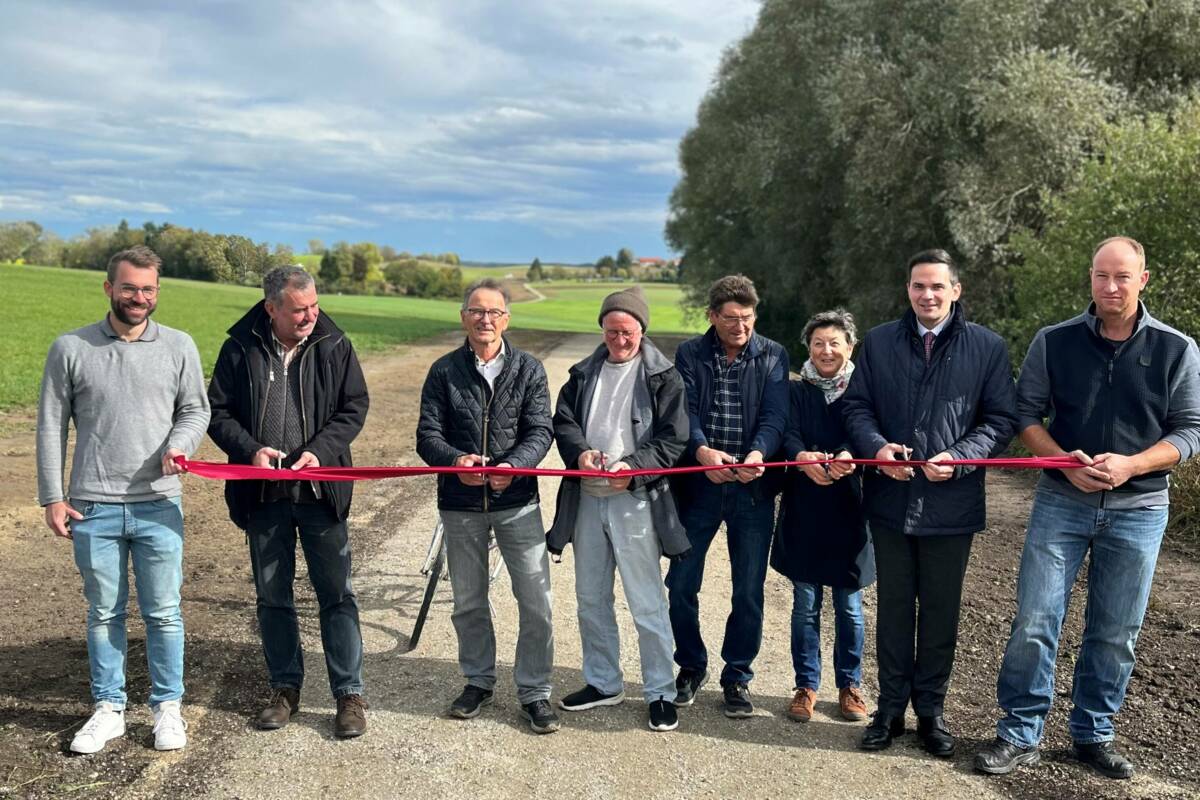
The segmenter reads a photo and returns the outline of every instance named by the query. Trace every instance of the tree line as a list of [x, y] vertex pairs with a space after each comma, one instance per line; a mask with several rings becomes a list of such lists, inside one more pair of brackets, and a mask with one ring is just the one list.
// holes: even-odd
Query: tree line
[[[293, 248], [283, 244], [271, 246], [240, 235], [213, 233], [167, 223], [145, 222], [139, 229], [122, 220], [116, 227], [97, 227], [67, 241], [33, 221], [0, 223], [0, 260], [78, 269], [103, 270], [112, 254], [137, 244], [149, 245], [162, 259], [162, 276], [243, 285], [261, 285], [263, 275], [274, 267], [297, 261]], [[365, 294], [397, 294], [424, 297], [460, 297], [465, 284], [456, 253], [414, 255], [368, 242], [356, 243], [338, 242], [327, 248], [318, 240], [309, 240], [310, 254], [321, 256], [316, 276], [323, 291]]]
[[1200, 8], [1193, 0], [958, 0], [916, 0], [899, 6], [888, 0], [765, 0], [754, 28], [729, 50], [680, 149], [681, 179], [673, 191], [666, 237], [683, 255], [685, 285], [696, 299], [714, 277], [736, 271], [752, 276], [764, 297], [759, 322], [764, 332], [802, 350], [796, 321], [824, 308], [845, 305], [867, 326], [897, 316], [905, 306], [903, 266], [911, 253], [934, 245], [948, 249], [963, 265], [964, 303], [971, 317], [1004, 333], [1018, 359], [1038, 326], [1080, 312], [1087, 302], [1087, 269], [1094, 244], [1108, 235], [1127, 234], [1145, 243], [1152, 273], [1145, 300], [1160, 317], [1193, 335], [1200, 333], [1200, 295], [1193, 288], [1200, 264], [1200, 228], [1195, 215], [1200, 187]]

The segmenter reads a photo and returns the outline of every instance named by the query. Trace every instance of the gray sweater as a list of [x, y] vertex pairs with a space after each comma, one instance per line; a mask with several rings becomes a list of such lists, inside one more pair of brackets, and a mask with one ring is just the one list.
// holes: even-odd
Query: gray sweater
[[[210, 412], [197, 348], [188, 334], [149, 321], [140, 339], [131, 342], [121, 341], [105, 316], [102, 321], [59, 336], [49, 350], [41, 388], [37, 430], [39, 502], [42, 506], [66, 499], [112, 503], [139, 502], [181, 495], [179, 476], [163, 476], [161, 456], [169, 447], [193, 454], [207, 428]], [[64, 476], [69, 421], [75, 422], [76, 436], [69, 491], [64, 492]]]

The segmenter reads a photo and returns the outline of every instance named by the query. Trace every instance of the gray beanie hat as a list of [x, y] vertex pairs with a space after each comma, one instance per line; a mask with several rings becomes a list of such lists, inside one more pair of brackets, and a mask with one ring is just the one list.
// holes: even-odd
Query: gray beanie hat
[[598, 320], [602, 326], [605, 314], [614, 311], [622, 311], [634, 317], [640, 323], [643, 333], [647, 330], [649, 322], [649, 310], [647, 301], [640, 286], [636, 284], [626, 289], [609, 294], [603, 301]]

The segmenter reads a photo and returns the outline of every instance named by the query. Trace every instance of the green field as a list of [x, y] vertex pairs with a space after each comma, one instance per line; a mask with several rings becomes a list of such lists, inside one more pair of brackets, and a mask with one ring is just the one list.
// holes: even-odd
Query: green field
[[[105, 276], [100, 272], [0, 264], [0, 288], [10, 308], [0, 321], [0, 409], [21, 408], [35, 403], [46, 351], [58, 334], [99, 320], [107, 310], [108, 302], [101, 287]], [[352, 338], [360, 352], [375, 351], [459, 327], [457, 301], [388, 297], [322, 295], [321, 305]], [[255, 288], [163, 278], [156, 319], [193, 335], [208, 373], [229, 328], [262, 294]], [[550, 300], [514, 305], [512, 326], [544, 330], [597, 331], [595, 315], [602, 297], [620, 285], [553, 284], [539, 288]], [[654, 314], [652, 329], [661, 333], [689, 331], [678, 304], [680, 293], [676, 286], [645, 286]]]

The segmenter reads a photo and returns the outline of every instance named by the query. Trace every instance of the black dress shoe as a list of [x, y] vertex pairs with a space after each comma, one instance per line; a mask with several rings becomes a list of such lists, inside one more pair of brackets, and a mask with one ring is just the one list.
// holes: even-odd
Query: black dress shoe
[[936, 716], [919, 716], [917, 734], [927, 752], [937, 757], [947, 758], [953, 756], [955, 749], [955, 740], [946, 727], [942, 715]]
[[903, 735], [905, 731], [905, 724], [903, 715], [895, 717], [877, 710], [873, 716], [873, 721], [865, 729], [859, 745], [860, 749], [870, 751], [877, 751], [885, 749], [891, 745], [894, 738]]
[[1128, 759], [1116, 752], [1111, 741], [1085, 744], [1074, 743], [1074, 747], [1077, 758], [1083, 763], [1088, 764], [1107, 777], [1117, 779], [1130, 779], [1134, 773], [1134, 766]]
[[975, 757], [974, 764], [976, 770], [988, 774], [1007, 774], [1018, 766], [1023, 765], [1033, 766], [1040, 762], [1040, 754], [1036, 746], [1025, 748], [1013, 744], [1001, 738], [997, 737], [993, 742], [980, 749]]

